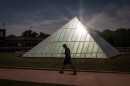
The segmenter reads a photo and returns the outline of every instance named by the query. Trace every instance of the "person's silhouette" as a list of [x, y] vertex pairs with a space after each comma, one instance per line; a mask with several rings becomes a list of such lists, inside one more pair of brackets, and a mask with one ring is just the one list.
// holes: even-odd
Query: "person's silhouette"
[[70, 50], [65, 43], [64, 45], [63, 43], [63, 47], [65, 50], [65, 54], [64, 52], [65, 56], [65, 57], [62, 70], [58, 73], [64, 74], [62, 73], [64, 73], [64, 69], [67, 64], [70, 64], [73, 69], [74, 73], [73, 71], [73, 75], [76, 75], [76, 70], [74, 66], [71, 61], [71, 55]]

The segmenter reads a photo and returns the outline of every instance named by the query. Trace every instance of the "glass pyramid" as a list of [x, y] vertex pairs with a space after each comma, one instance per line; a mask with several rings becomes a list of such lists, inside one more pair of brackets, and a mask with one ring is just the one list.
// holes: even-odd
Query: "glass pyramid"
[[86, 27], [75, 17], [69, 22], [62, 27], [49, 37], [41, 42], [29, 51], [22, 56], [25, 57], [64, 57], [64, 50], [62, 46], [63, 44], [67, 44], [67, 45], [70, 49], [72, 58], [107, 58], [119, 55], [121, 53], [117, 50], [102, 38], [97, 34], [94, 32], [90, 30]]

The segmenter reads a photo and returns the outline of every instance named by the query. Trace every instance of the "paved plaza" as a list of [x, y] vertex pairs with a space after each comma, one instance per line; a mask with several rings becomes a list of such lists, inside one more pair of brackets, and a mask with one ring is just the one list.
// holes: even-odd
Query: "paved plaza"
[[77, 75], [72, 75], [72, 71], [65, 71], [65, 73], [63, 74], [59, 74], [59, 71], [45, 70], [38, 70], [22, 69], [12, 69], [4, 68], [0, 68], [0, 79], [2, 79], [16, 80], [25, 81], [37, 82], [44, 83], [48, 83], [65, 84], [71, 85], [86, 86], [130, 86], [130, 74], [116, 73], [108, 73], [86, 72], [78, 72]]

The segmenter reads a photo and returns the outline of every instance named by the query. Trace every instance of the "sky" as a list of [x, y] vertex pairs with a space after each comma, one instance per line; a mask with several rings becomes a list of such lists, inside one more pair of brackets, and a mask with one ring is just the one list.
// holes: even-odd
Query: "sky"
[[0, 0], [0, 28], [3, 28], [3, 23], [7, 24], [6, 25], [5, 27], [6, 29], [7, 35], [13, 34], [18, 36], [21, 35], [23, 31], [31, 29], [28, 27], [32, 27], [31, 30], [38, 32], [42, 32], [46, 33], [51, 34], [58, 30], [59, 29], [65, 24], [75, 17], [78, 17], [83, 24], [92, 29], [102, 31], [106, 29], [115, 30], [118, 28], [130, 28], [130, 0]]

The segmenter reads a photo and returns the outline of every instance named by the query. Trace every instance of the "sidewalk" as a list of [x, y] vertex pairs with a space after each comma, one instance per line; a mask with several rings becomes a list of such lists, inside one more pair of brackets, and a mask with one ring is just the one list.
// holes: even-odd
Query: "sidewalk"
[[48, 83], [65, 84], [73, 85], [88, 86], [130, 86], [130, 74], [111, 73], [104, 73], [88, 72], [78, 72], [77, 75], [71, 75], [72, 73], [72, 71], [65, 71], [65, 74], [59, 74], [59, 71], [40, 70], [36, 70], [22, 69], [14, 69], [0, 68], [0, 79], [9, 79], [13, 80], [28, 81], [35, 82]]

